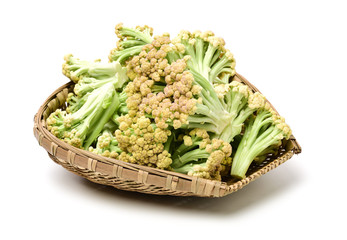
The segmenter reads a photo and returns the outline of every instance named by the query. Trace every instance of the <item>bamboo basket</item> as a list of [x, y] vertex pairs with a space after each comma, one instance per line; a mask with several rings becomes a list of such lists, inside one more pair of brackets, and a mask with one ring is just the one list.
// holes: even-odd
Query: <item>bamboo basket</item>
[[[59, 88], [51, 94], [40, 108], [34, 118], [34, 134], [40, 146], [44, 148], [48, 153], [49, 157], [55, 162], [68, 170], [89, 180], [96, 183], [112, 186], [118, 189], [160, 195], [190, 196], [207, 197], [222, 197], [238, 190], [242, 188], [251, 182], [290, 159], [293, 155], [301, 153], [301, 148], [294, 136], [287, 140], [283, 141], [279, 154], [268, 158], [260, 165], [252, 164], [249, 169], [245, 178], [241, 180], [231, 179], [225, 182], [204, 179], [173, 172], [124, 162], [119, 160], [103, 157], [81, 149], [76, 148], [64, 142], [57, 138], [48, 131], [45, 126], [45, 121], [49, 115], [57, 109], [66, 107], [66, 100], [68, 93], [72, 91], [74, 85], [72, 81]], [[259, 91], [241, 75], [237, 74], [232, 79], [245, 83], [254, 91]]]

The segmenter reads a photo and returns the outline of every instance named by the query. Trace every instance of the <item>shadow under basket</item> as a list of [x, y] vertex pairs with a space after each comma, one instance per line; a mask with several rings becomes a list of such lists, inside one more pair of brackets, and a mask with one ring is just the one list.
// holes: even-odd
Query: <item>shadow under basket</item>
[[[65, 108], [68, 93], [72, 91], [74, 86], [74, 82], [70, 82], [62, 86], [52, 93], [40, 108], [34, 118], [34, 134], [40, 145], [47, 151], [50, 158], [55, 162], [68, 170], [89, 180], [96, 183], [112, 186], [119, 189], [159, 195], [191, 196], [206, 197], [223, 197], [242, 188], [256, 179], [290, 159], [293, 155], [301, 153], [301, 147], [292, 135], [289, 140], [284, 140], [278, 155], [269, 157], [260, 165], [252, 164], [249, 169], [245, 178], [241, 180], [233, 179], [222, 181], [209, 180], [164, 170], [128, 163], [118, 160], [97, 155], [87, 151], [73, 147], [57, 138], [46, 129], [45, 121], [52, 112], [59, 108]], [[255, 92], [260, 92], [255, 87], [239, 74], [237, 74], [232, 78], [247, 85]]]

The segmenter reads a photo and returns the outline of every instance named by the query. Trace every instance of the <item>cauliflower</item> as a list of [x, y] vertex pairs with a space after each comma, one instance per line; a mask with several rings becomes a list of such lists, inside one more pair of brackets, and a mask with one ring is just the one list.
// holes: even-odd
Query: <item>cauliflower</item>
[[284, 120], [270, 106], [262, 94], [252, 91], [248, 86], [232, 79], [236, 72], [234, 55], [226, 48], [224, 39], [217, 37], [210, 31], [182, 31], [171, 40], [168, 33], [153, 36], [153, 29], [147, 25], [128, 28], [121, 23], [116, 26], [115, 31], [119, 40], [116, 47], [110, 51], [108, 63], [103, 63], [99, 60], [92, 62], [81, 60], [69, 54], [64, 57], [63, 74], [74, 82], [74, 91], [68, 94], [66, 108], [56, 110], [46, 120], [46, 127], [55, 136], [72, 145], [106, 157], [115, 158], [125, 162], [174, 171], [192, 176], [215, 180], [234, 178], [244, 178], [249, 167], [253, 162], [260, 163], [271, 154], [277, 154], [284, 139], [289, 139], [291, 130]]

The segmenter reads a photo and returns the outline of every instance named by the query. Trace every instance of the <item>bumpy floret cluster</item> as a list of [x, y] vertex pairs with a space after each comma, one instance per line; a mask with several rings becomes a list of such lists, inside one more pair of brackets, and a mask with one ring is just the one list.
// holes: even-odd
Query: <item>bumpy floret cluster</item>
[[120, 123], [119, 128], [115, 133], [116, 138], [119, 143], [118, 146], [124, 151], [120, 154], [119, 159], [126, 162], [135, 163], [164, 169], [169, 167], [171, 163], [170, 153], [166, 150], [164, 145], [167, 141], [171, 133], [169, 130], [165, 130], [158, 128], [153, 124], [151, 124], [151, 120], [143, 116], [139, 117], [130, 118], [128, 114], [117, 119]]
[[210, 179], [221, 180], [221, 172], [232, 165], [230, 156], [232, 152], [232, 149], [230, 144], [219, 139], [214, 138], [211, 140], [209, 135], [206, 130], [200, 129], [191, 130], [188, 135], [183, 136], [183, 143], [178, 147], [173, 156], [173, 163], [171, 165], [176, 172], [185, 173], [191, 176], [195, 176]]
[[168, 61], [166, 58], [168, 52], [171, 51], [170, 42], [170, 38], [167, 36], [156, 36], [152, 42], [152, 43], [143, 46], [141, 51], [138, 55], [133, 57], [127, 64], [129, 71], [128, 71], [130, 76], [134, 76], [139, 75], [148, 77], [154, 81], [160, 82], [161, 78], [165, 76], [164, 70], [168, 65]]
[[122, 151], [121, 150], [118, 146], [118, 142], [113, 134], [110, 130], [107, 129], [103, 131], [102, 135], [99, 136], [97, 140], [96, 146], [95, 148], [91, 146], [88, 150], [96, 154], [98, 154], [107, 157], [114, 158], [116, 159]]
[[188, 116], [194, 112], [195, 108], [196, 100], [194, 96], [198, 95], [200, 89], [197, 85], [193, 85], [194, 79], [191, 73], [185, 70], [187, 66], [186, 64], [187, 58], [180, 59], [170, 64], [166, 58], [169, 51], [171, 51], [170, 40], [167, 36], [160, 36], [154, 38], [153, 42], [144, 46], [140, 54], [132, 58], [128, 63], [129, 75], [134, 76], [133, 82], [129, 83], [126, 88], [128, 96], [127, 102], [129, 110], [136, 111], [137, 116], [151, 115], [155, 122], [159, 128], [166, 129], [171, 124], [175, 129], [180, 128], [182, 124], [186, 124]]
[[[168, 168], [171, 163], [171, 156], [167, 150], [163, 150], [164, 145], [171, 133], [170, 128], [178, 129], [187, 122], [188, 115], [194, 111], [196, 100], [194, 96], [198, 94], [200, 89], [196, 86], [193, 86], [193, 77], [191, 73], [185, 70], [187, 58], [180, 59], [170, 64], [167, 59], [167, 53], [171, 51], [170, 40], [167, 35], [154, 37], [153, 43], [144, 45], [139, 55], [133, 57], [127, 62], [128, 74], [132, 80], [125, 88], [128, 97], [126, 101], [128, 110], [128, 114], [118, 118], [120, 125], [116, 135], [119, 145], [124, 152], [120, 155], [120, 159], [124, 161], [162, 168]], [[145, 128], [139, 128], [145, 121], [149, 125]]]

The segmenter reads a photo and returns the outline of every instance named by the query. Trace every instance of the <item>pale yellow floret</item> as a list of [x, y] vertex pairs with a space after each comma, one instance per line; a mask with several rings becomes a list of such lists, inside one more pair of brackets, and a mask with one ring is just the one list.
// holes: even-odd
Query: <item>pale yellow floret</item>
[[284, 117], [281, 116], [276, 113], [272, 113], [272, 118], [277, 128], [280, 129], [283, 133], [283, 137], [287, 139], [291, 136], [292, 132], [291, 129], [288, 124], [285, 123], [285, 121]]
[[197, 165], [193, 166], [192, 170], [187, 173], [191, 176], [203, 177], [203, 178], [219, 180], [221, 179], [221, 171], [225, 171], [230, 170], [231, 160], [230, 156], [232, 152], [232, 148], [230, 144], [219, 139], [215, 138], [211, 140], [209, 135], [207, 131], [202, 129], [194, 129], [189, 132], [189, 136], [183, 136], [184, 143], [186, 146], [186, 141], [190, 141], [194, 138], [198, 137], [200, 142], [199, 147], [200, 149], [204, 149], [207, 153], [211, 153], [204, 165]]
[[211, 177], [209, 173], [209, 172], [205, 171], [207, 170], [206, 166], [205, 168], [197, 165], [193, 167], [193, 170], [189, 171], [187, 174], [187, 175], [201, 178], [210, 179], [211, 179]]
[[191, 130], [189, 133], [189, 135], [193, 137], [194, 136], [196, 136], [203, 139], [208, 139], [209, 137], [209, 136], [206, 130], [204, 129], [194, 128], [196, 129]]
[[188, 40], [190, 37], [191, 33], [189, 31], [183, 30], [181, 31], [180, 31], [179, 35], [181, 39], [186, 40]]
[[218, 98], [223, 99], [227, 92], [229, 92], [230, 88], [230, 85], [228, 84], [214, 84], [214, 89], [217, 94]]
[[183, 137], [184, 145], [189, 146], [191, 146], [193, 143], [192, 138], [189, 136], [186, 135]]
[[175, 45], [171, 48], [174, 50], [178, 52], [179, 53], [183, 54], [185, 51], [185, 46], [181, 43], [175, 43]]
[[206, 149], [205, 147], [206, 152], [211, 153], [213, 149], [213, 146], [210, 144], [206, 145]]
[[81, 76], [77, 76], [73, 73], [75, 72], [71, 72], [70, 67], [70, 63], [71, 59], [73, 56], [72, 54], [68, 54], [64, 56], [64, 59], [65, 61], [62, 66], [62, 72], [63, 74], [74, 82], [76, 83], [83, 77]]
[[258, 92], [255, 93], [250, 95], [248, 99], [248, 107], [252, 109], [259, 109], [264, 107], [266, 102], [266, 100], [264, 96]]
[[213, 149], [219, 149], [219, 148], [223, 142], [222, 140], [216, 139], [212, 139], [212, 145]]
[[[238, 92], [242, 94], [247, 98], [249, 98], [249, 96], [253, 94], [252, 90], [246, 85], [240, 82], [236, 81], [233, 81], [230, 83], [229, 84], [233, 92]], [[258, 96], [253, 96], [253, 98], [257, 97]]]
[[172, 162], [171, 155], [167, 150], [164, 150], [163, 152], [158, 155], [158, 159], [156, 163], [157, 167], [161, 169], [166, 169], [170, 166]]
[[[195, 100], [191, 92], [194, 79], [191, 73], [185, 71], [187, 64], [188, 58], [181, 59], [169, 65], [166, 58], [166, 53], [170, 39], [158, 35], [155, 39], [156, 43], [147, 44], [143, 49], [139, 56], [135, 57], [128, 63], [128, 71], [134, 71], [138, 76], [134, 78], [132, 83], [129, 83], [126, 89], [128, 97], [127, 104], [129, 109], [139, 111], [140, 116], [145, 113], [152, 114], [158, 127], [163, 129], [168, 127], [167, 121], [172, 119], [174, 128], [180, 128], [182, 124], [185, 124], [189, 113], [192, 113], [195, 108]], [[167, 84], [163, 91], [156, 94], [151, 93], [151, 88], [155, 82], [160, 81], [163, 77]], [[134, 96], [138, 91], [142, 95], [141, 99], [137, 97], [138, 101], [134, 101]], [[142, 78], [151, 79], [151, 85]], [[195, 95], [199, 90], [196, 86], [194, 90]], [[182, 117], [181, 113], [187, 115]]]
[[182, 122], [181, 121], [176, 119], [176, 120], [173, 121], [173, 125], [174, 129], [178, 129], [182, 126]]
[[194, 39], [189, 39], [188, 43], [191, 45], [195, 45], [196, 41], [196, 39], [192, 38]]
[[223, 39], [218, 37], [212, 36], [205, 38], [204, 40], [208, 42], [214, 47], [219, 49], [223, 51], [225, 51], [224, 47], [225, 43]]
[[118, 23], [115, 27], [115, 32], [118, 38], [123, 39], [123, 37], [120, 33], [119, 31], [123, 28], [123, 23]]
[[225, 52], [225, 56], [230, 60], [234, 61], [234, 59], [233, 54], [229, 51], [231, 50], [226, 50]]
[[69, 62], [71, 57], [73, 57], [73, 54], [69, 53], [71, 54], [67, 54], [64, 56], [64, 60], [67, 62]]
[[214, 34], [212, 31], [206, 31], [201, 34], [201, 38], [205, 41], [207, 41], [208, 38], [215, 35]]
[[138, 121], [138, 125], [140, 129], [145, 129], [149, 127], [150, 123], [150, 119], [145, 117], [141, 117]]
[[137, 164], [167, 169], [171, 163], [171, 156], [162, 151], [165, 149], [163, 145], [171, 134], [172, 133], [168, 130], [157, 128], [154, 130], [149, 119], [144, 116], [137, 118], [136, 122], [132, 121], [129, 115], [125, 115], [117, 119], [122, 124], [124, 121], [126, 125], [129, 125], [125, 122], [133, 122], [131, 125], [132, 130], [129, 129], [125, 131], [120, 129], [115, 131], [116, 138], [119, 144], [118, 145], [126, 154], [122, 153], [119, 157], [120, 160]]
[[101, 148], [105, 148], [109, 146], [111, 141], [111, 135], [110, 137], [109, 133], [104, 133], [98, 138], [97, 147]]
[[202, 33], [200, 30], [196, 30], [192, 33], [192, 37], [197, 38], [198, 37], [203, 38], [201, 37]]

